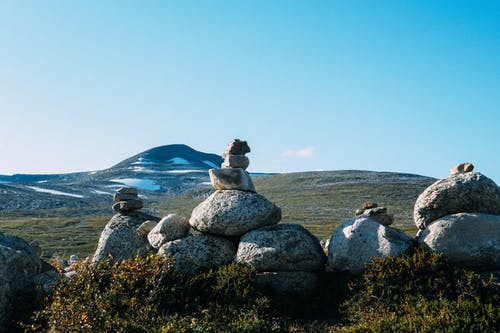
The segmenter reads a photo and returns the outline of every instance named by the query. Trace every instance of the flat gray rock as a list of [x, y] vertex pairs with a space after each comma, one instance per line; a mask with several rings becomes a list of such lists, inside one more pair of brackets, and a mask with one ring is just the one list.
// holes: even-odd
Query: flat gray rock
[[370, 217], [360, 217], [345, 221], [334, 231], [330, 239], [328, 250], [328, 256], [327, 271], [345, 271], [355, 274], [359, 274], [364, 270], [366, 265], [374, 257], [396, 256], [413, 246], [413, 239], [397, 229], [385, 226], [374, 220]]
[[35, 294], [34, 283], [34, 279], [41, 271], [41, 262], [35, 250], [25, 241], [19, 237], [11, 236], [7, 236], [0, 232], [0, 332], [4, 332], [8, 322], [19, 301], [20, 296], [28, 294]]
[[236, 250], [236, 246], [230, 241], [224, 238], [212, 235], [202, 234], [192, 235], [174, 241], [168, 242], [161, 246], [158, 252], [159, 255], [167, 255], [175, 259], [175, 264], [174, 268], [181, 273], [189, 275], [195, 274], [203, 269], [216, 268], [234, 261]]
[[226, 168], [222, 169], [210, 169], [209, 174], [212, 186], [217, 190], [235, 190], [256, 192], [255, 188], [251, 179], [248, 173], [244, 169], [238, 168]]
[[224, 163], [220, 166], [223, 168], [241, 168], [246, 170], [248, 168], [250, 161], [249, 163], [249, 158], [243, 155], [240, 155], [226, 154], [224, 158]]
[[178, 215], [174, 214], [169, 214], [169, 215], [161, 219], [161, 221], [151, 230], [147, 236], [149, 242], [151, 246], [155, 248], [159, 248], [167, 242], [179, 239], [185, 237], [189, 234], [190, 226], [187, 219]]
[[96, 251], [92, 260], [94, 262], [100, 261], [110, 256], [116, 261], [133, 258], [137, 255], [143, 255], [149, 252], [151, 248], [146, 236], [142, 236], [137, 233], [137, 229], [145, 222], [149, 220], [154, 221], [159, 221], [159, 218], [137, 211], [124, 214], [117, 214], [112, 217], [105, 227], [101, 234]]
[[189, 222], [193, 228], [202, 232], [228, 236], [239, 236], [251, 230], [264, 226], [273, 225], [279, 222], [281, 218], [281, 209], [262, 196], [256, 193], [234, 190], [226, 190], [224, 191], [216, 191], [194, 209]]
[[420, 229], [424, 229], [433, 221], [445, 216], [457, 213], [483, 213], [487, 214], [500, 215], [500, 190], [493, 180], [479, 173], [470, 172], [453, 175], [447, 178], [439, 180], [427, 188], [417, 199], [414, 209], [414, 220], [416, 224]]
[[265, 227], [250, 231], [241, 237], [236, 258], [237, 262], [248, 264], [259, 271], [319, 271], [324, 270], [324, 266], [327, 258], [323, 251], [318, 239], [303, 227], [295, 224], [280, 224], [272, 226]]
[[460, 213], [443, 217], [431, 223], [421, 234], [419, 238], [419, 246], [428, 248], [434, 251], [443, 253], [450, 262], [458, 264], [481, 271], [500, 270], [500, 216], [475, 213]]

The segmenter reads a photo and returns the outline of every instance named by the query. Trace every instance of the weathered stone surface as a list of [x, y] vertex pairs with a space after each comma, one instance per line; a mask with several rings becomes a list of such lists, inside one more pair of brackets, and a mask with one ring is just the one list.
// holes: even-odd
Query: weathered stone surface
[[468, 172], [454, 175], [436, 182], [427, 188], [418, 198], [415, 204], [414, 211], [414, 220], [416, 224], [420, 229], [424, 229], [433, 221], [448, 215], [467, 212], [500, 215], [500, 190], [494, 181], [479, 173]]
[[230, 241], [224, 238], [212, 235], [204, 234], [192, 235], [173, 241], [168, 242], [161, 246], [158, 252], [159, 255], [167, 255], [175, 258], [175, 264], [174, 268], [181, 273], [190, 275], [198, 272], [203, 269], [216, 268], [229, 263], [233, 261], [236, 253], [236, 246]]
[[374, 257], [396, 256], [413, 246], [413, 239], [397, 229], [385, 226], [375, 221], [370, 217], [361, 217], [348, 220], [341, 224], [333, 233], [330, 240], [329, 247], [327, 271], [346, 271], [355, 274], [361, 273], [364, 269], [366, 264]]
[[473, 164], [466, 162], [464, 163], [462, 163], [450, 169], [450, 174], [453, 175], [468, 172], [472, 172], [474, 168]]
[[234, 139], [233, 141], [229, 143], [225, 151], [222, 156], [223, 160], [227, 154], [238, 155], [245, 155], [245, 154], [250, 152], [251, 151], [246, 141], [242, 141], [238, 139]]
[[141, 224], [136, 230], [137, 234], [144, 237], [148, 235], [155, 227], [158, 223], [159, 222], [155, 221], [148, 220]]
[[137, 196], [138, 195], [138, 191], [137, 188], [133, 187], [121, 187], [115, 192], [122, 194], [128, 194]]
[[240, 155], [226, 154], [223, 164], [220, 166], [223, 168], [241, 168], [245, 170], [248, 168], [250, 161], [249, 163], [249, 158], [243, 155]]
[[259, 271], [319, 271], [323, 270], [327, 258], [321, 247], [319, 240], [303, 227], [299, 225], [291, 224], [280, 224], [272, 226], [266, 227], [253, 230], [243, 235], [240, 240], [236, 258], [237, 262], [244, 263], [254, 267]]
[[137, 210], [143, 208], [143, 201], [138, 199], [136, 200], [121, 201], [116, 203], [112, 206], [113, 210], [117, 212], [124, 212]]
[[97, 248], [92, 260], [94, 262], [100, 261], [110, 256], [116, 261], [135, 257], [137, 255], [143, 255], [150, 251], [150, 247], [146, 237], [139, 236], [136, 231], [139, 226], [148, 220], [159, 221], [159, 219], [150, 215], [135, 211], [127, 214], [117, 214], [112, 217], [105, 227], [101, 234]]
[[115, 203], [116, 202], [132, 200], [140, 200], [138, 196], [138, 195], [131, 194], [117, 193], [119, 192], [115, 193], [113, 197]]
[[292, 272], [284, 271], [282, 272], [261, 272], [256, 274], [256, 282], [259, 287], [265, 290], [273, 292], [279, 295], [302, 297], [308, 296], [319, 288], [320, 284], [318, 274], [311, 272]]
[[216, 190], [236, 190], [256, 192], [252, 181], [248, 173], [244, 169], [238, 168], [227, 168], [223, 169], [210, 169], [209, 172], [210, 179], [213, 186]]
[[387, 214], [383, 213], [383, 214], [372, 215], [370, 216], [372, 219], [385, 226], [388, 226], [394, 223], [394, 218], [392, 214]]
[[500, 270], [500, 216], [475, 213], [460, 213], [443, 217], [431, 223], [422, 233], [419, 238], [419, 246], [429, 248], [435, 251], [443, 253], [447, 257], [450, 262], [463, 265], [473, 269], [482, 271], [493, 270]]
[[366, 209], [370, 209], [378, 207], [378, 204], [374, 202], [370, 201], [363, 203], [363, 208]]
[[193, 228], [202, 232], [230, 236], [239, 236], [251, 230], [264, 226], [273, 225], [279, 222], [281, 218], [281, 209], [262, 196], [256, 193], [242, 191], [228, 190], [226, 191], [216, 191], [194, 209], [189, 222]]
[[174, 214], [170, 214], [167, 216], [162, 218], [162, 219], [151, 231], [148, 235], [148, 240], [151, 246], [155, 248], [159, 248], [160, 247], [167, 242], [179, 239], [185, 237], [189, 234], [190, 226], [187, 218]]
[[0, 232], [0, 332], [5, 332], [7, 325], [12, 313], [16, 310], [16, 306], [20, 304], [20, 300], [34, 294], [34, 278], [41, 272], [41, 262], [35, 250], [25, 241], [19, 237], [11, 236], [7, 236]]

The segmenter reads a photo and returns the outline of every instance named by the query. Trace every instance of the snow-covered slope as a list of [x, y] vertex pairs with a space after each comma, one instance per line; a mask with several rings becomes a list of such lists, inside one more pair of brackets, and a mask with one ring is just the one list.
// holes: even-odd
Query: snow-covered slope
[[61, 207], [82, 207], [100, 205], [111, 206], [113, 200], [109, 198], [119, 186], [132, 186], [136, 187], [151, 200], [157, 197], [191, 191], [195, 189], [210, 189], [208, 169], [221, 166], [222, 158], [217, 155], [197, 151], [186, 145], [180, 144], [174, 144], [149, 149], [125, 160], [108, 169], [98, 171], [51, 175], [26, 175], [0, 176], [0, 209], [6, 210], [19, 209], [39, 209]]

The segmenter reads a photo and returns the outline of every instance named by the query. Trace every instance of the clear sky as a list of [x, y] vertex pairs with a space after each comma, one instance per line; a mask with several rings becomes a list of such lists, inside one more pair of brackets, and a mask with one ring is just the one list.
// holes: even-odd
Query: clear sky
[[166, 144], [183, 143], [201, 151], [221, 154], [229, 141], [235, 137], [247, 140], [252, 149], [250, 172], [280, 172], [351, 169], [406, 172], [438, 177], [447, 177], [450, 167], [467, 160], [475, 164], [477, 170], [500, 183], [500, 1], [425, 1], [277, 1], [188, 1], [61, 1], [0, 0], [0, 174], [25, 173], [55, 173], [104, 169], [143, 150]]

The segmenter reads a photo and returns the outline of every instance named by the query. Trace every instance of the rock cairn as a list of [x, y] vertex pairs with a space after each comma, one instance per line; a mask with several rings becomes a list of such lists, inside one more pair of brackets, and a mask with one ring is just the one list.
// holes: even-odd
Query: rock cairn
[[364, 216], [370, 217], [377, 222], [385, 226], [389, 226], [394, 222], [394, 218], [392, 214], [387, 214], [387, 208], [383, 207], [378, 207], [378, 204], [372, 201], [363, 203], [363, 208], [355, 211], [355, 217], [359, 217]]
[[366, 265], [374, 257], [397, 256], [413, 246], [413, 239], [399, 230], [389, 227], [394, 221], [393, 215], [387, 213], [387, 208], [383, 207], [378, 207], [378, 204], [370, 201], [364, 203], [362, 208], [355, 211], [355, 218], [343, 222], [333, 233], [328, 243], [328, 256], [327, 271], [342, 271], [354, 274], [361, 274]]
[[222, 156], [224, 161], [223, 162], [220, 169], [210, 169], [209, 172], [210, 179], [213, 186], [216, 190], [237, 190], [255, 192], [255, 188], [249, 174], [245, 171], [249, 165], [249, 159], [244, 155], [250, 152], [250, 148], [246, 141], [242, 141], [238, 139], [231, 141], [228, 145]]
[[422, 230], [417, 234], [419, 246], [443, 253], [450, 261], [480, 271], [500, 271], [500, 188], [490, 179], [478, 172], [473, 172], [473, 165], [469, 163], [462, 163], [452, 168], [449, 177], [437, 181], [426, 189], [418, 198], [414, 210], [414, 218], [416, 225]]
[[129, 187], [125, 187], [117, 190], [114, 199], [113, 210], [117, 212], [106, 225], [101, 234], [96, 251], [94, 254], [92, 261], [97, 262], [109, 257], [116, 261], [133, 258], [137, 255], [144, 255], [151, 252], [151, 247], [148, 242], [147, 235], [160, 219], [139, 211], [143, 206], [143, 202], [138, 196], [137, 188]]
[[493, 180], [477, 172], [473, 172], [472, 164], [468, 163], [463, 163], [451, 169], [452, 176], [437, 181], [424, 190], [417, 199], [414, 209], [414, 220], [418, 228], [425, 229], [429, 224], [438, 219], [445, 216], [458, 213], [480, 213], [496, 215], [500, 215], [500, 190]]
[[112, 208], [115, 212], [122, 213], [131, 212], [143, 208], [143, 201], [139, 198], [137, 188], [133, 187], [123, 187], [118, 189], [114, 196], [114, 202]]
[[281, 209], [256, 192], [250, 177], [246, 171], [250, 160], [244, 155], [251, 151], [247, 142], [236, 139], [229, 143], [223, 155], [224, 161], [220, 169], [211, 169], [209, 172], [213, 186], [216, 191], [194, 209], [188, 224], [199, 233], [175, 240], [165, 242], [156, 238], [153, 230], [148, 236], [152, 245], [159, 246], [158, 254], [169, 255], [175, 258], [175, 268], [184, 273], [193, 274], [204, 268], [214, 268], [234, 261], [249, 264], [259, 272], [257, 280], [262, 286], [278, 292], [295, 292], [313, 288], [317, 285], [318, 279], [316, 273], [323, 270], [326, 259], [318, 240], [304, 228], [298, 225], [277, 224], [281, 219]]

